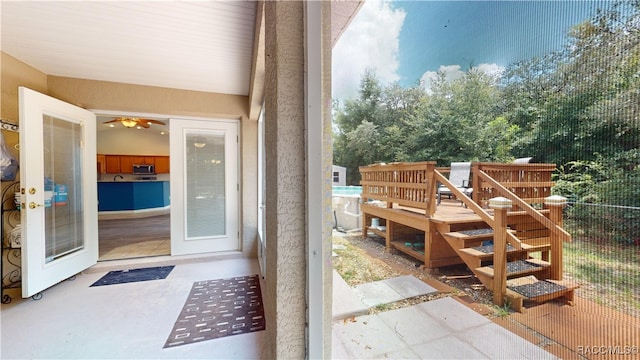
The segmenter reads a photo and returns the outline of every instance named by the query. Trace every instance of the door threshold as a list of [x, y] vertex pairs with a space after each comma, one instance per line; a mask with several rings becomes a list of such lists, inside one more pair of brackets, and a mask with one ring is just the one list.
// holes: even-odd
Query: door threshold
[[98, 263], [105, 262], [109, 262], [127, 260], [136, 260], [148, 258], [155, 258], [165, 256], [170, 256], [170, 254], [165, 254], [145, 255], [141, 254], [141, 255], [130, 256], [126, 257], [118, 258], [117, 257], [104, 259], [98, 258]]
[[162, 266], [175, 265], [189, 263], [205, 262], [219, 260], [249, 258], [253, 258], [244, 254], [240, 251], [227, 251], [229, 252], [209, 253], [186, 255], [175, 255], [177, 256], [166, 255], [115, 260], [101, 261], [89, 268], [83, 271], [83, 273], [89, 273], [106, 272], [116, 270], [123, 270], [130, 269], [153, 266]]

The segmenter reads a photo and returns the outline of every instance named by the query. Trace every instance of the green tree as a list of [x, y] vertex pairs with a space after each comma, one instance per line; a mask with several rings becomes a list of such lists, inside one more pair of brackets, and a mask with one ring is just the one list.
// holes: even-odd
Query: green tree
[[[419, 117], [410, 123], [412, 130], [409, 135], [413, 137], [411, 142], [418, 145], [413, 160], [435, 160], [440, 165], [447, 165], [453, 161], [487, 161], [505, 157], [504, 151], [509, 147], [507, 142], [503, 146], [498, 144], [511, 141], [507, 138], [512, 136], [513, 130], [508, 131], [509, 126], [498, 129], [496, 122], [499, 116], [497, 105], [500, 98], [500, 92], [495, 83], [495, 79], [475, 69], [471, 69], [460, 78], [453, 81], [445, 81], [445, 73], [440, 73], [430, 88], [431, 92]], [[496, 151], [501, 153], [498, 157]]]
[[571, 41], [564, 51], [516, 64], [508, 68], [504, 82], [505, 97], [502, 104], [509, 122], [520, 126], [519, 141], [514, 145], [518, 154], [535, 156], [537, 160], [562, 164], [577, 160], [596, 160], [596, 153], [608, 157], [640, 146], [639, 128], [640, 42], [638, 5], [637, 1], [630, 3], [614, 3], [609, 10], [598, 12], [594, 18], [577, 25], [570, 32]]

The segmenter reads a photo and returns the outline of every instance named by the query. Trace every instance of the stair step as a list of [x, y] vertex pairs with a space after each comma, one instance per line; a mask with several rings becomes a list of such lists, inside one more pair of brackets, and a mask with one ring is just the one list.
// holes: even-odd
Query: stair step
[[535, 245], [531, 245], [524, 243], [522, 243], [522, 249], [527, 251], [529, 253], [544, 251], [550, 251], [552, 245], [548, 244]]
[[471, 239], [475, 240], [488, 239], [493, 239], [493, 229], [489, 228], [485, 228], [483, 229], [477, 229], [461, 230], [459, 231], [446, 233], [445, 235], [453, 238], [464, 239]]
[[[483, 259], [489, 259], [493, 258], [494, 249], [494, 245], [485, 245], [479, 246], [459, 249], [459, 251], [478, 258]], [[507, 244], [507, 250], [506, 248], [507, 253], [517, 253], [523, 250], [516, 250], [511, 244]]]
[[[506, 265], [507, 278], [516, 276], [532, 274], [538, 272], [546, 270], [550, 267], [550, 263], [542, 260], [534, 259], [528, 259], [526, 260], [520, 260], [509, 262]], [[475, 272], [486, 276], [490, 278], [494, 278], [494, 269], [492, 264], [487, 266], [481, 267], [476, 269]]]
[[550, 246], [551, 241], [549, 237], [541, 237], [539, 238], [533, 238], [521, 239], [522, 243], [525, 244], [532, 246]]
[[507, 283], [507, 289], [521, 295], [524, 299], [537, 302], [550, 300], [556, 298], [566, 296], [569, 294], [570, 300], [572, 300], [573, 291], [579, 286], [572, 282], [566, 281], [544, 280], [539, 280], [532, 276], [528, 276], [526, 277], [509, 280]]

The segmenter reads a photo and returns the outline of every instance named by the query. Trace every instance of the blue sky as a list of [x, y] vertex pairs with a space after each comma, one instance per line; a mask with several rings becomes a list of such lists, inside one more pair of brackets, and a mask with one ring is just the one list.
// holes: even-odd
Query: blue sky
[[397, 80], [403, 87], [419, 83], [427, 84], [439, 69], [444, 71], [451, 80], [459, 77], [471, 64], [489, 73], [497, 74], [510, 63], [557, 50], [567, 43], [566, 35], [571, 27], [591, 17], [598, 8], [606, 8], [611, 2], [606, 0], [550, 1], [401, 1], [367, 0], [333, 49], [333, 98], [343, 99], [356, 96], [362, 73], [368, 68], [374, 69], [379, 79], [386, 84]]

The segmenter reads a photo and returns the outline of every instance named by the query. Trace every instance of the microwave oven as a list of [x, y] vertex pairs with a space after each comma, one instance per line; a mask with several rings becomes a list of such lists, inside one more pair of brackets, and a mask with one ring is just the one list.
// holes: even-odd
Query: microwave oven
[[155, 175], [155, 166], [151, 164], [134, 164], [133, 167], [133, 174], [136, 175]]

